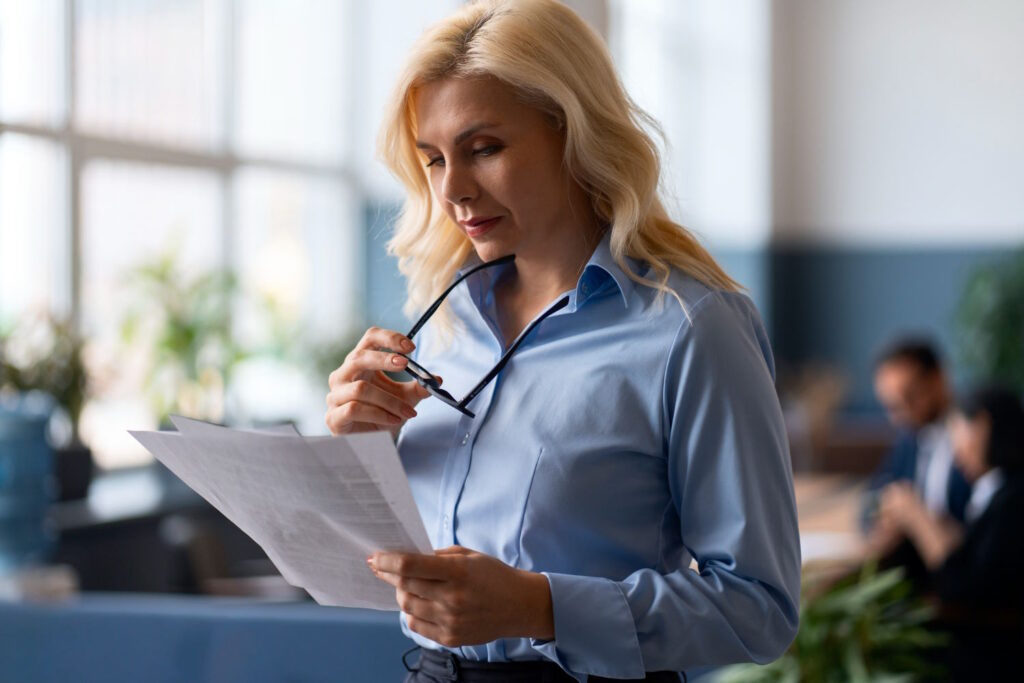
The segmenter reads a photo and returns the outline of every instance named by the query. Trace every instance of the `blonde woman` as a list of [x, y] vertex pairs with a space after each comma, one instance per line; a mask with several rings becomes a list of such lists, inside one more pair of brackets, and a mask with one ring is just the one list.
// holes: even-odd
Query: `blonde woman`
[[[555, 0], [473, 2], [428, 31], [415, 46], [388, 108], [380, 140], [381, 155], [407, 188], [407, 199], [390, 246], [407, 278], [410, 311], [423, 315], [408, 335], [372, 327], [329, 381], [327, 423], [333, 433], [391, 429], [436, 554], [375, 553], [367, 562], [379, 578], [395, 586], [403, 628], [422, 650], [408, 681], [679, 680], [679, 672], [732, 662], [773, 660], [788, 647], [798, 626], [800, 555], [788, 448], [774, 386], [772, 353], [756, 308], [689, 233], [668, 218], [657, 195], [659, 162], [642, 114], [627, 97], [601, 40], [579, 17]], [[382, 372], [405, 370], [416, 382], [394, 382]]]

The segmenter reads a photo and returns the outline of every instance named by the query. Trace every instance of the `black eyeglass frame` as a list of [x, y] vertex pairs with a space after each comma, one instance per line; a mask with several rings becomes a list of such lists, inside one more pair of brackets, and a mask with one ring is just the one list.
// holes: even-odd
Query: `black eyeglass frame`
[[[470, 418], [475, 418], [475, 414], [466, 407], [503, 369], [516, 349], [535, 327], [548, 316], [569, 304], [569, 297], [563, 297], [528, 326], [505, 352], [498, 362], [462, 400], [458, 400], [440, 386], [435, 375], [403, 353], [398, 353], [409, 361], [403, 371], [434, 396]], [[406, 336], [411, 339], [438, 309], [448, 295], [462, 282], [471, 275], [483, 269], [513, 262], [515, 258], [514, 253], [478, 265], [465, 272], [450, 285], [432, 304], [417, 321]]]

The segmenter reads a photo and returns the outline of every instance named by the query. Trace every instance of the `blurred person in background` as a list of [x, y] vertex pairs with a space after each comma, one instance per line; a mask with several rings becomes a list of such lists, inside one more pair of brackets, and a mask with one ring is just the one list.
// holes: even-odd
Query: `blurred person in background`
[[[865, 499], [862, 521], [873, 547], [895, 549], [897, 539], [887, 530], [874, 523], [880, 492], [892, 482], [907, 482], [915, 491], [931, 514], [963, 522], [965, 507], [970, 494], [970, 485], [956, 466], [946, 419], [953, 401], [947, 377], [934, 346], [926, 340], [909, 338], [896, 341], [883, 352], [876, 363], [874, 381], [876, 394], [890, 421], [901, 433], [885, 459], [872, 476]], [[895, 550], [894, 564], [915, 564], [919, 574], [923, 568], [909, 547]]]
[[881, 493], [878, 523], [912, 542], [929, 572], [929, 588], [937, 595], [943, 608], [941, 625], [949, 629], [952, 635], [948, 661], [955, 680], [1010, 680], [1009, 673], [1018, 669], [1017, 654], [1024, 638], [1024, 540], [1020, 526], [1024, 516], [1024, 411], [1019, 395], [1004, 387], [993, 385], [977, 389], [960, 401], [949, 422], [956, 462], [974, 488], [965, 509], [965, 526], [934, 515], [909, 481], [891, 483]]

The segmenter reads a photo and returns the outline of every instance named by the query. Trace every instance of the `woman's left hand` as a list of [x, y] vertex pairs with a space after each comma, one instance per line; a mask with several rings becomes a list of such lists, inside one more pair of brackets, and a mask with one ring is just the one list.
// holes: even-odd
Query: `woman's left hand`
[[502, 637], [529, 637], [548, 639], [555, 637], [549, 585], [544, 575], [515, 568], [489, 556], [457, 545], [435, 551], [434, 555], [411, 553], [377, 552], [367, 561], [376, 576], [395, 587], [398, 605], [407, 616], [407, 624], [410, 629], [440, 644], [451, 647], [485, 643]]

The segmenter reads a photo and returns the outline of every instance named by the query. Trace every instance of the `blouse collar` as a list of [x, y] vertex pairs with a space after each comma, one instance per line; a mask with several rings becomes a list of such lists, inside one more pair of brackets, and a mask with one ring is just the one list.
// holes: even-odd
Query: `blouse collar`
[[973, 522], [982, 515], [990, 503], [993, 496], [998, 492], [1005, 480], [1004, 474], [1000, 468], [993, 468], [977, 479], [972, 488], [972, 492], [965, 511], [965, 519], [969, 522]]
[[[636, 283], [621, 269], [612, 256], [610, 244], [611, 232], [610, 227], [605, 232], [588, 260], [576, 285], [575, 307], [580, 306], [597, 293], [603, 291], [610, 280], [616, 287], [623, 301], [623, 305], [627, 308]], [[470, 280], [484, 276], [488, 281], [481, 291], [487, 291], [507, 265], [503, 265], [492, 269], [487, 269], [469, 278]], [[455, 279], [483, 261], [472, 250], [456, 274]], [[633, 273], [642, 273], [642, 262], [627, 256], [626, 261]]]

